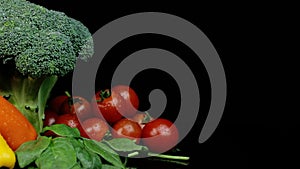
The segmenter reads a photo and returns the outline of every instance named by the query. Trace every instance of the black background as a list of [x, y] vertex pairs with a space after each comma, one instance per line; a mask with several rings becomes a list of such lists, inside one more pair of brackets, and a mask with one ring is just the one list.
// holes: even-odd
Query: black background
[[[200, 2], [199, 4], [186, 2], [176, 3], [164, 3], [152, 1], [142, 1], [138, 3], [122, 3], [116, 2], [109, 4], [93, 1], [62, 1], [45, 0], [36, 2], [50, 9], [61, 11], [85, 24], [93, 33], [106, 24], [120, 17], [138, 12], [145, 12], [149, 11], [170, 13], [186, 19], [200, 28], [211, 41], [219, 54], [225, 68], [228, 88], [227, 102], [223, 117], [217, 129], [210, 139], [202, 144], [198, 144], [198, 139], [208, 106], [209, 94], [209, 85], [206, 73], [200, 61], [188, 65], [193, 69], [198, 65], [196, 76], [202, 77], [197, 79], [201, 83], [200, 88], [202, 100], [199, 116], [195, 125], [190, 133], [178, 146], [182, 151], [175, 154], [191, 156], [190, 166], [182, 166], [142, 159], [129, 161], [129, 165], [141, 168], [209, 168], [223, 167], [234, 168], [256, 168], [260, 167], [275, 168], [290, 168], [287, 166], [295, 164], [296, 156], [292, 152], [296, 151], [298, 140], [294, 137], [300, 132], [296, 132], [297, 120], [294, 116], [295, 112], [292, 108], [295, 102], [288, 94], [297, 95], [291, 90], [296, 76], [291, 75], [297, 71], [290, 65], [295, 55], [291, 52], [294, 45], [287, 39], [295, 37], [292, 32], [295, 13], [292, 4], [281, 4], [241, 3], [223, 4], [217, 3], [205, 4]], [[109, 78], [118, 62], [134, 51], [147, 47], [160, 47], [176, 53], [183, 58], [189, 54], [192, 59], [193, 53], [181, 44], [172, 39], [155, 35], [144, 35], [125, 40], [112, 49], [106, 58], [106, 62], [99, 70], [99, 78], [96, 84], [97, 89], [109, 86]], [[142, 109], [147, 109], [148, 104], [145, 97], [150, 89], [157, 87], [163, 89], [170, 98], [178, 97], [178, 90], [170, 77], [163, 75], [157, 79], [165, 79], [169, 81], [168, 86], [150, 76], [158, 72], [151, 71], [143, 73], [143, 78], [137, 76], [132, 83], [133, 88], [142, 96]], [[71, 85], [71, 75], [59, 80], [55, 89], [56, 93], [69, 89]], [[178, 110], [177, 102], [172, 98], [163, 116], [174, 118], [174, 114], [168, 114], [168, 112]]]

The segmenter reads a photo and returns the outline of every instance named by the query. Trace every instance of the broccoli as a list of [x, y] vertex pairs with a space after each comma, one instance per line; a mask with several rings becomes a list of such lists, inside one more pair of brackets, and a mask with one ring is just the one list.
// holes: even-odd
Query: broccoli
[[58, 78], [64, 76], [73, 70], [78, 58], [85, 61], [93, 55], [93, 40], [88, 28], [78, 21], [69, 17], [64, 13], [48, 9], [25, 0], [1, 0], [0, 3], [0, 95], [5, 97], [21, 111], [34, 126], [39, 133], [42, 128], [42, 120], [44, 117], [44, 111], [47, 100]]

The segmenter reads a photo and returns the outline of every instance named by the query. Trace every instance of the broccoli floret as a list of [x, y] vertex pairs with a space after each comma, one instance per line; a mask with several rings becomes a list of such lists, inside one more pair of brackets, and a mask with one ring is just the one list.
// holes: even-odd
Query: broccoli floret
[[[68, 58], [73, 57], [72, 60], [75, 60], [78, 56], [82, 59], [88, 59], [93, 53], [93, 45], [91, 35], [87, 28], [80, 22], [66, 16], [64, 13], [46, 9], [46, 8], [28, 2], [24, 0], [1, 0], [0, 37], [0, 43], [5, 45], [0, 47], [0, 56], [6, 60], [15, 58], [29, 48], [37, 48], [41, 49], [50, 45], [57, 44], [55, 48], [47, 48], [48, 55], [59, 50], [64, 50], [69, 47], [71, 42], [72, 50], [74, 52], [66, 52]], [[50, 37], [54, 34], [60, 34], [61, 38], [55, 37]], [[55, 60], [65, 60], [64, 57], [57, 57]], [[45, 72], [49, 72], [48, 70], [42, 71], [38, 67], [38, 71]], [[61, 69], [60, 64], [56, 68]], [[73, 66], [68, 69], [71, 70], [75, 67]], [[49, 68], [45, 64], [45, 69]], [[48, 57], [54, 59], [51, 55]], [[58, 71], [57, 75], [61, 75]], [[45, 43], [42, 45], [39, 43]]]
[[45, 105], [52, 88], [55, 84], [58, 77], [62, 77], [73, 70], [77, 59], [81, 59], [85, 61], [93, 55], [93, 40], [90, 32], [82, 23], [72, 18], [61, 12], [50, 10], [25, 0], [1, 0], [0, 3], [0, 96], [6, 96], [10, 102], [14, 104], [29, 120], [36, 128], [39, 133], [40, 131]]
[[[21, 53], [15, 58], [16, 66], [20, 73], [29, 75], [34, 78], [52, 75], [57, 75], [62, 76], [66, 74], [73, 69], [76, 61], [76, 57], [74, 57], [75, 53], [72, 44], [69, 40], [68, 36], [67, 36], [58, 32], [47, 33], [43, 32], [35, 37], [40, 41], [30, 48], [26, 50]], [[44, 57], [46, 56], [52, 56], [50, 57]]]

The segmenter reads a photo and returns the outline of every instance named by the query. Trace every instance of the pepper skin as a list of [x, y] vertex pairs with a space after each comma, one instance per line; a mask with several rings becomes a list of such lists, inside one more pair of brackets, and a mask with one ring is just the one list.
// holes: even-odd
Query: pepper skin
[[2, 136], [0, 132], [0, 168], [2, 167], [6, 167], [10, 169], [13, 169], [15, 165], [16, 161], [16, 159], [15, 155], [13, 151], [8, 145]]

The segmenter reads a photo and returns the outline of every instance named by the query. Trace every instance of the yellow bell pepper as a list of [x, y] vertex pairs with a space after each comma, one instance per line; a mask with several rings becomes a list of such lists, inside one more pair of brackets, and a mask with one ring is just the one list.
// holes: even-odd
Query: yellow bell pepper
[[0, 132], [0, 168], [2, 167], [6, 167], [10, 169], [13, 169], [15, 165], [16, 161], [16, 159], [15, 155], [13, 151], [8, 145], [5, 140], [2, 136]]

